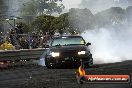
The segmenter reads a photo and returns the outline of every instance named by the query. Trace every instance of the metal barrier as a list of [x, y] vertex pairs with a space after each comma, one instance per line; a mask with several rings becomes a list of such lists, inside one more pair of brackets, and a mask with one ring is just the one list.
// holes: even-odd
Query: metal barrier
[[16, 60], [21, 59], [36, 59], [40, 58], [40, 56], [44, 53], [45, 49], [25, 49], [23, 50], [12, 50], [0, 51], [0, 60], [15, 60], [18, 59]]
[[0, 62], [4, 62], [8, 63], [6, 62], [13, 63], [11, 62], [15, 63], [18, 62], [16, 63], [21, 62], [26, 60], [26, 62], [30, 61], [28, 62], [35, 60], [39, 60], [41, 56], [45, 51], [47, 49], [40, 48], [42, 49], [31, 49], [17, 50], [12, 50], [0, 51]]

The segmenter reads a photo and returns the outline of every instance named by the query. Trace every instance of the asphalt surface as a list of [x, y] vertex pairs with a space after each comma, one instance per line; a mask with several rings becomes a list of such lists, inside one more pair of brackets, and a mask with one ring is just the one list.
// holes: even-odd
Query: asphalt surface
[[[76, 76], [75, 73], [76, 69], [47, 69], [46, 67], [36, 66], [24, 66], [20, 67], [15, 67], [7, 69], [0, 70], [0, 88], [132, 88], [132, 82], [128, 83], [117, 84], [113, 84], [107, 83], [108, 84], [103, 83], [99, 84], [95, 83], [82, 84], [78, 84], [76, 80]], [[93, 67], [86, 69], [86, 73], [89, 74], [129, 74], [132, 78], [132, 61], [125, 61], [123, 62], [110, 64], [94, 65]]]

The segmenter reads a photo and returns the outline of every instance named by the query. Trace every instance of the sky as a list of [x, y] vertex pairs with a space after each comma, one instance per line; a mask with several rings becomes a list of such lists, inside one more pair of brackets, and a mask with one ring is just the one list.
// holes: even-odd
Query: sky
[[66, 9], [75, 8], [79, 7], [79, 4], [83, 1], [81, 0], [63, 0], [62, 3], [64, 4], [65, 8]]
[[112, 7], [120, 7], [125, 8], [131, 5], [132, 5], [132, 0], [63, 0], [63, 3], [65, 7], [65, 9], [76, 8], [87, 8], [91, 10], [93, 12], [91, 13], [96, 13], [109, 8]]

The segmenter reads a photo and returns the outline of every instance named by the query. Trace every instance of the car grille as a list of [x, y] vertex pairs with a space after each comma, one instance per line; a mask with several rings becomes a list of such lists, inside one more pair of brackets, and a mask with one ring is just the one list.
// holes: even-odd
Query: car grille
[[65, 51], [61, 53], [61, 56], [65, 56], [63, 57], [70, 56], [76, 56], [77, 55], [77, 51]]

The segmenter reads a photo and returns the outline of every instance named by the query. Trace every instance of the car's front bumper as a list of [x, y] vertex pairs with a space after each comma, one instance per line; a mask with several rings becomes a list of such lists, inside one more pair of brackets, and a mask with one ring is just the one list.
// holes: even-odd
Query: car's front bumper
[[90, 63], [91, 59], [92, 59], [92, 55], [90, 55], [92, 54], [88, 55], [74, 56], [70, 56], [56, 57], [50, 57], [52, 56], [46, 57], [47, 62], [46, 60], [47, 64], [48, 62], [48, 65], [53, 66], [68, 65], [69, 66], [73, 65], [71, 66], [78, 66], [82, 63], [80, 62], [86, 63]]

